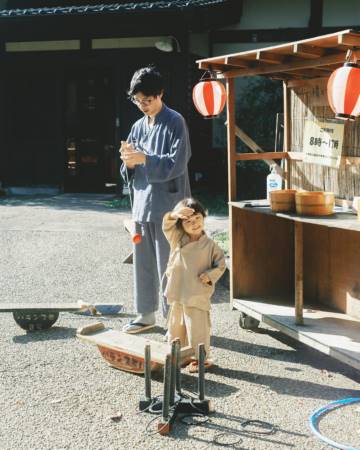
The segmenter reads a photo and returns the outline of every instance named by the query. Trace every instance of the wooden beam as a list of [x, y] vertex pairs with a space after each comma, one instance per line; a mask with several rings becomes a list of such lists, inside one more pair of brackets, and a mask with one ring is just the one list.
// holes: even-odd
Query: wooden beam
[[285, 58], [285, 56], [280, 54], [272, 53], [268, 52], [267, 53], [265, 49], [264, 51], [258, 51], [256, 54], [256, 60], [261, 62], [265, 62], [271, 64], [278, 64], [283, 62]]
[[225, 59], [225, 63], [232, 66], [237, 67], [242, 67], [247, 68], [251, 65], [250, 64], [249, 62], [237, 57], [226, 57]]
[[310, 59], [311, 58], [316, 58], [320, 57], [324, 55], [326, 51], [324, 48], [312, 46], [304, 44], [296, 43], [293, 47], [293, 53], [297, 56], [305, 57]]
[[[228, 79], [226, 82], [226, 88], [227, 100], [226, 104], [227, 118], [227, 151], [228, 173], [228, 202], [236, 201], [237, 191], [237, 184], [236, 161], [235, 157], [236, 153], [235, 119], [235, 83], [233, 79]], [[234, 244], [233, 233], [233, 207], [229, 205], [229, 239], [230, 261], [233, 261]], [[230, 292], [230, 298], [232, 302], [234, 294], [234, 274], [233, 264], [231, 263], [229, 268]]]
[[211, 70], [221, 72], [228, 70], [229, 70], [229, 67], [225, 65], [217, 63], [200, 62], [199, 65], [199, 69], [206, 70]]
[[[283, 126], [284, 128], [283, 147], [284, 152], [289, 152], [291, 143], [291, 126], [290, 117], [291, 119], [290, 110], [290, 90], [287, 85], [287, 82], [283, 82], [283, 107], [284, 121]], [[291, 161], [285, 161], [286, 180], [285, 185], [286, 190], [291, 188]]]
[[325, 77], [324, 76], [328, 75], [329, 77], [333, 70], [328, 70], [325, 68], [315, 68], [313, 69], [308, 69], [292, 71], [291, 74], [294, 75], [298, 75], [298, 76], [303, 78], [304, 79], [309, 79]]
[[296, 325], [304, 325], [303, 314], [303, 223], [296, 220], [294, 224], [295, 228], [294, 233], [295, 243], [295, 284], [295, 321]]
[[[235, 132], [237, 137], [254, 152], [263, 154], [265, 152], [262, 148], [258, 146], [256, 142], [252, 140], [250, 136], [249, 136], [241, 129], [237, 126], [235, 126]], [[265, 159], [264, 158], [264, 162], [270, 167], [274, 164], [277, 164], [274, 160], [270, 159], [271, 160]], [[284, 179], [284, 174], [282, 169], [278, 164], [277, 171]], [[227, 124], [226, 122], [225, 125]]]
[[234, 80], [229, 79], [226, 84], [227, 96], [227, 136], [228, 158], [228, 197], [229, 201], [235, 201], [236, 199], [237, 182], [236, 177], [236, 146], [235, 123], [235, 93]]
[[287, 157], [287, 153], [285, 152], [264, 152], [262, 153], [237, 153], [235, 157], [236, 161], [245, 160], [260, 160], [279, 159], [286, 159]]
[[321, 77], [317, 78], [309, 79], [293, 80], [289, 80], [287, 83], [288, 88], [289, 88], [312, 85], [315, 81], [321, 83], [326, 81], [327, 79], [328, 81], [328, 77], [324, 77], [323, 74]]
[[338, 44], [340, 45], [351, 46], [355, 46], [360, 47], [360, 34], [352, 33], [350, 34], [343, 35], [343, 34], [338, 36]]
[[318, 67], [344, 62], [346, 54], [344, 51], [333, 54], [321, 57], [314, 60], [294, 61], [287, 64], [281, 64], [262, 66], [245, 69], [234, 70], [230, 70], [219, 75], [219, 78], [229, 78], [260, 75], [265, 75], [275, 73], [296, 71], [298, 69], [305, 69], [312, 68], [316, 69]]

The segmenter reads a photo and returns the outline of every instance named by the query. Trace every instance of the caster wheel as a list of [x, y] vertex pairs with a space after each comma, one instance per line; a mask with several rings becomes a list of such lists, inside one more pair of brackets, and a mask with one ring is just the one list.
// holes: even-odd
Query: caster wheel
[[253, 318], [249, 316], [244, 313], [240, 313], [239, 322], [239, 326], [244, 329], [255, 329], [259, 327], [260, 322], [256, 319]]
[[59, 316], [59, 312], [45, 312], [37, 311], [39, 312], [25, 311], [14, 311], [13, 315], [15, 322], [23, 329], [27, 331], [31, 331], [46, 330], [50, 328], [57, 320]]

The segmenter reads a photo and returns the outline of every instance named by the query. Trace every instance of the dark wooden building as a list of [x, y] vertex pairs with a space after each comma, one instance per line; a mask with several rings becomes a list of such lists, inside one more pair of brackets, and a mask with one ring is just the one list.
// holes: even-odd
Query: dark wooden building
[[199, 77], [194, 61], [199, 55], [189, 52], [189, 34], [215, 29], [237, 21], [240, 14], [241, 0], [195, 0], [117, 2], [104, 1], [100, 4], [90, 4], [91, 0], [59, 0], [60, 6], [55, 6], [55, 0], [0, 0], [0, 158], [0, 182], [6, 187], [18, 186], [31, 187], [51, 186], [63, 191], [103, 192], [107, 185], [119, 183], [118, 171], [119, 163], [117, 148], [120, 140], [126, 138], [131, 125], [139, 114], [136, 107], [126, 98], [126, 90], [133, 71], [150, 63], [157, 65], [166, 79], [166, 103], [183, 114], [189, 123], [194, 151], [193, 166], [212, 138], [207, 124], [193, 109], [190, 90]]

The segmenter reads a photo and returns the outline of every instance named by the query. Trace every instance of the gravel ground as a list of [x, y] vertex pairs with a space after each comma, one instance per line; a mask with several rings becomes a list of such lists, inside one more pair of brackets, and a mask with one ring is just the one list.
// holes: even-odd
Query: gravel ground
[[[208, 423], [196, 427], [177, 422], [170, 436], [148, 435], [146, 429], [151, 433], [155, 430], [151, 415], [138, 414], [138, 402], [143, 393], [143, 377], [109, 368], [96, 348], [75, 338], [76, 328], [98, 319], [62, 312], [57, 323], [48, 331], [28, 334], [17, 326], [10, 314], [0, 314], [0, 409], [0, 449], [70, 449], [75, 450], [130, 449], [185, 449], [226, 448], [215, 443], [218, 433], [225, 433], [219, 440], [243, 440], [227, 448], [263, 450], [277, 449], [327, 449], [311, 432], [308, 426], [308, 417], [312, 411], [332, 401], [347, 397], [360, 397], [358, 372], [324, 355], [293, 341], [276, 331], [262, 326], [256, 333], [239, 329], [238, 312], [229, 310], [229, 292], [225, 286], [218, 283], [212, 312], [213, 334], [212, 339], [213, 357], [218, 365], [207, 376], [207, 395], [213, 400], [216, 411]], [[120, 262], [131, 250], [128, 236], [121, 225], [127, 214], [112, 210], [108, 205], [110, 197], [91, 195], [64, 195], [53, 197], [0, 199], [0, 282], [2, 303], [49, 302], [59, 303], [78, 301], [124, 303], [126, 310], [120, 317], [100, 318], [107, 326], [118, 329], [132, 317], [132, 267]], [[360, 404], [338, 411], [324, 418], [321, 429], [330, 437], [354, 446], [360, 442]], [[249, 432], [240, 425], [247, 419], [266, 421], [275, 426], [275, 433], [268, 435]], [[183, 386], [190, 391], [196, 389], [196, 376], [183, 373]], [[159, 326], [146, 335], [159, 341], [165, 332], [163, 320], [159, 317]], [[209, 218], [208, 225], [213, 232], [226, 227], [226, 219]], [[160, 394], [162, 389], [161, 375], [153, 379], [153, 394]], [[116, 415], [121, 416], [117, 422], [110, 418]]]

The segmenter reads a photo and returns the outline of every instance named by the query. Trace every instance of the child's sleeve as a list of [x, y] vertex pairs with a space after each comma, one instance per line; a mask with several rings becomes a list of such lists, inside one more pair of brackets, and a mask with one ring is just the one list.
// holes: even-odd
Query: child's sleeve
[[165, 236], [169, 243], [171, 248], [175, 247], [180, 240], [182, 236], [182, 231], [177, 228], [176, 224], [178, 219], [175, 219], [171, 218], [171, 212], [169, 212], [164, 215], [162, 225], [162, 229], [165, 235]]
[[224, 253], [222, 249], [214, 242], [213, 252], [212, 257], [212, 269], [206, 271], [206, 273], [210, 279], [213, 285], [217, 282], [224, 272], [226, 268]]

